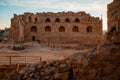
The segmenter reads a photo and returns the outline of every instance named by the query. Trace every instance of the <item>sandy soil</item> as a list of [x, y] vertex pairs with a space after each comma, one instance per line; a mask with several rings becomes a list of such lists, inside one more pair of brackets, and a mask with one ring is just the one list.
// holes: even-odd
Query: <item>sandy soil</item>
[[[4, 56], [29, 56], [33, 58], [40, 58], [41, 56], [42, 60], [52, 60], [59, 59], [68, 58], [66, 57], [70, 56], [75, 53], [81, 52], [83, 51], [77, 50], [65, 50], [52, 48], [45, 46], [44, 46], [41, 44], [39, 44], [35, 42], [30, 42], [32, 43], [27, 43], [23, 45], [31, 46], [27, 49], [19, 51], [15, 51], [7, 48], [6, 46], [9, 46], [5, 44], [3, 45], [5, 46], [0, 49], [0, 55], [1, 57]], [[0, 58], [1, 59], [3, 58]]]

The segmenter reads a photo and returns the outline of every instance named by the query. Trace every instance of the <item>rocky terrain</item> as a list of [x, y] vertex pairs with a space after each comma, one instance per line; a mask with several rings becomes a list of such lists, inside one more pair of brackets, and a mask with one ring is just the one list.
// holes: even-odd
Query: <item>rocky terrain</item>
[[108, 32], [105, 37], [105, 39], [102, 44], [92, 50], [88, 52], [83, 53], [85, 52], [79, 54], [79, 53], [74, 54], [70, 57], [62, 60], [50, 61], [44, 61], [40, 62], [37, 64], [28, 65], [19, 71], [17, 72], [15, 72], [9, 75], [8, 80], [120, 80], [120, 39], [119, 32]]
[[100, 56], [96, 55], [91, 55], [85, 54], [87, 55], [82, 55], [78, 54], [74, 55], [74, 58], [62, 60], [60, 61], [56, 61], [48, 62], [44, 61], [37, 64], [32, 65], [28, 65], [24, 68], [18, 72], [16, 72], [12, 74], [7, 78], [10, 80], [119, 80], [120, 78], [120, 54], [118, 53], [114, 54], [110, 54], [102, 57], [102, 59]]
[[[16, 65], [0, 65], [0, 80], [8, 80], [8, 75], [13, 72], [16, 71]], [[24, 65], [19, 65], [19, 69], [23, 68], [24, 67], [26, 66]]]

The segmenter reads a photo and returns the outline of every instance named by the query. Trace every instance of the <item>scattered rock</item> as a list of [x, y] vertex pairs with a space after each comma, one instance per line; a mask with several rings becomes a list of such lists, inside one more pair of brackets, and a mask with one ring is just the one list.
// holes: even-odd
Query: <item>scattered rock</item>
[[[77, 53], [68, 58], [62, 60], [50, 61], [42, 61], [37, 64], [34, 64], [28, 65], [24, 68], [18, 72], [11, 73], [11, 75], [9, 75], [8, 80], [81, 80], [79, 79], [84, 80], [119, 80], [120, 78], [120, 45], [114, 43], [116, 39], [114, 39], [108, 38], [112, 41], [109, 42], [109, 40], [105, 40], [98, 48], [94, 48], [94, 49], [90, 51], [85, 53], [86, 52], [81, 53]], [[119, 42], [118, 39], [117, 42]]]

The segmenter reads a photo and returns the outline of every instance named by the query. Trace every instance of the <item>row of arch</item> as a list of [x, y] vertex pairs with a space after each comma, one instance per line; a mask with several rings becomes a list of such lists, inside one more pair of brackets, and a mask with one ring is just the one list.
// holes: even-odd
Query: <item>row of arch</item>
[[[46, 31], [44, 32], [51, 32], [51, 27], [50, 26], [46, 26], [44, 30]], [[58, 32], [65, 32], [65, 27], [64, 26], [60, 26], [58, 30], [60, 31]], [[32, 26], [31, 28], [31, 32], [37, 32], [37, 27], [36, 26]], [[92, 28], [93, 27], [89, 26], [86, 28], [86, 32], [90, 32], [88, 33], [92, 32]], [[76, 26], [74, 26], [72, 30], [74, 32], [79, 32], [79, 28]]]
[[[75, 18], [74, 22], [80, 22], [80, 19], [79, 18]], [[51, 22], [50, 18], [46, 18], [45, 21], [46, 22]], [[59, 18], [57, 18], [56, 17], [55, 22], [61, 22]], [[66, 17], [65, 22], [70, 22], [70, 20], [71, 19], [67, 18]], [[29, 18], [29, 22], [32, 22], [32, 18], [30, 16]], [[35, 22], [38, 22], [38, 18], [35, 18]]]

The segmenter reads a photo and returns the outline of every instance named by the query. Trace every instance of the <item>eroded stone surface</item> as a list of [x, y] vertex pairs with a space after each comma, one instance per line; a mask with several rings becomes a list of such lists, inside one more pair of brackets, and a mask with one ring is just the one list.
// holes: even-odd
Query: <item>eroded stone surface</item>
[[[11, 19], [11, 25], [10, 38], [10, 42], [17, 43], [27, 42], [32, 41], [38, 41], [39, 43], [43, 43], [46, 45], [54, 47], [58, 47], [61, 46], [61, 47], [65, 46], [65, 48], [68, 48], [74, 46], [80, 46], [85, 45], [88, 47], [90, 47], [96, 45], [102, 41], [102, 36], [103, 38], [102, 31], [102, 20], [101, 20], [97, 17], [93, 17], [89, 14], [81, 11], [82, 12], [75, 12], [77, 13], [71, 12], [62, 12], [54, 13], [50, 12], [44, 13], [35, 13], [37, 14], [29, 13], [25, 13], [21, 15], [14, 15], [14, 18]], [[58, 19], [57, 21], [55, 20]], [[75, 43], [74, 45], [72, 44]], [[70, 45], [67, 45], [68, 44]]]
[[[37, 64], [33, 64], [35, 65], [31, 67], [35, 70], [32, 70], [32, 72], [28, 66], [25, 66], [28, 68], [24, 69], [22, 69], [23, 71], [23, 73], [25, 69], [27, 71], [23, 74], [20, 74], [21, 71], [17, 72], [19, 74], [15, 75], [17, 73], [13, 73], [14, 76], [13, 79], [11, 77], [9, 80], [17, 79], [17, 80], [21, 79], [22, 80], [29, 80], [31, 79], [38, 80], [36, 79], [41, 80], [119, 80], [120, 78], [120, 34], [119, 29], [118, 30], [112, 31], [108, 31], [106, 34], [104, 41], [96, 48], [88, 52], [84, 53], [85, 52], [78, 54], [80, 53], [77, 53], [66, 59], [60, 60], [45, 64], [41, 64], [42, 62]], [[42, 65], [43, 67], [42, 68], [40, 67], [36, 69], [35, 69], [38, 65]], [[120, 0], [114, 0], [113, 4], [118, 1], [119, 3], [120, 1]], [[120, 26], [119, 26], [115, 28], [118, 28], [120, 27]], [[18, 76], [21, 75], [23, 76]], [[109, 21], [109, 18], [108, 19]]]

